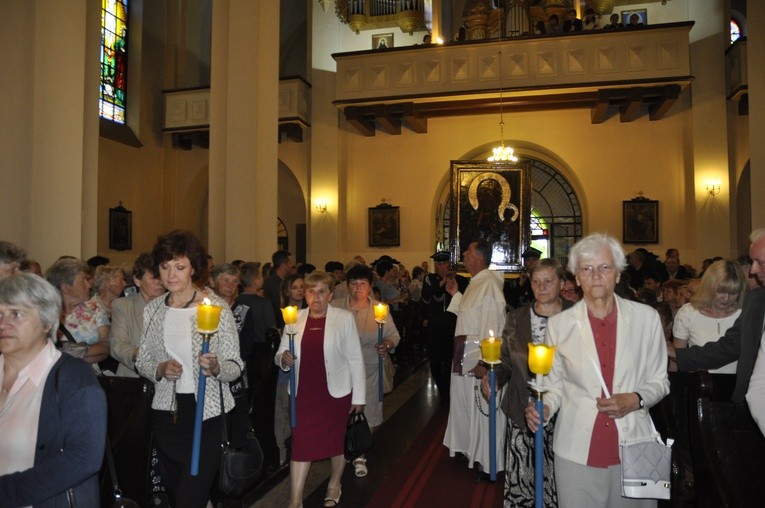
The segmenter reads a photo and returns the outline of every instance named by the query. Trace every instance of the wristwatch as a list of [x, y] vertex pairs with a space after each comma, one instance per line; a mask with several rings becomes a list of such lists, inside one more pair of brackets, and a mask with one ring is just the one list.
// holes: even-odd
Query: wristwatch
[[640, 409], [644, 409], [645, 407], [645, 403], [642, 397], [638, 392], [634, 392], [637, 396], [639, 401], [639, 405]]

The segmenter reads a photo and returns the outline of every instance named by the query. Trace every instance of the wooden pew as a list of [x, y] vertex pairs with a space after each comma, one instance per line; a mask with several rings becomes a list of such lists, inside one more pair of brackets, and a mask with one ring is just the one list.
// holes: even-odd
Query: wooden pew
[[765, 506], [765, 439], [754, 422], [746, 405], [730, 402], [736, 376], [732, 374], [710, 374], [704, 370], [693, 374], [694, 378], [689, 390], [688, 409], [689, 445], [693, 467], [696, 506], [701, 507], [728, 508], [733, 507]]

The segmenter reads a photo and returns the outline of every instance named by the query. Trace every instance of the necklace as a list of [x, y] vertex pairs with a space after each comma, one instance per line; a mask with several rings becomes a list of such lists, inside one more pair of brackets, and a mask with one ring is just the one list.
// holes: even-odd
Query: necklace
[[[197, 291], [195, 289], [191, 298], [186, 304], [179, 308], [188, 308], [195, 299], [197, 295]], [[165, 303], [168, 307], [172, 306], [170, 304], [170, 299], [171, 295], [169, 292], [165, 299]]]

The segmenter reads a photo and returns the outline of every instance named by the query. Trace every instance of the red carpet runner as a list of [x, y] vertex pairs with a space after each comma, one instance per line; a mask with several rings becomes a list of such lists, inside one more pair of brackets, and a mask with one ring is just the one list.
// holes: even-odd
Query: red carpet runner
[[477, 508], [482, 507], [501, 507], [504, 481], [504, 473], [499, 473], [495, 484], [478, 481], [476, 471], [468, 468], [465, 459], [450, 458], [448, 450], [443, 444], [443, 439], [448, 417], [448, 410], [441, 408], [435, 415], [419, 435], [415, 443], [396, 466], [395, 470], [373, 497], [367, 506], [371, 508], [410, 508], [440, 506]]

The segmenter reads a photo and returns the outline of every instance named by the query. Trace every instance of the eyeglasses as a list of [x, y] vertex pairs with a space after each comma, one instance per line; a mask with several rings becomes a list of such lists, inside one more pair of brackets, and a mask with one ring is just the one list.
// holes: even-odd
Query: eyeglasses
[[604, 263], [599, 265], [596, 267], [590, 265], [586, 265], [581, 267], [576, 270], [581, 275], [586, 277], [590, 277], [596, 272], [601, 275], [612, 274], [615, 270], [615, 266]]

